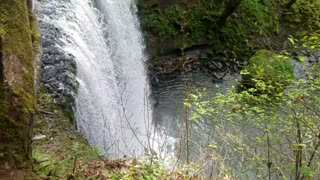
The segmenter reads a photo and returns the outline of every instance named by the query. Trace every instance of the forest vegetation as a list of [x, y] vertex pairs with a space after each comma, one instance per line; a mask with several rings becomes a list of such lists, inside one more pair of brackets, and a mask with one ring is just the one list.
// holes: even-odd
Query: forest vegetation
[[[40, 81], [41, 58], [41, 37], [36, 16], [32, 8], [32, 0], [0, 0], [0, 178], [17, 179], [297, 179], [320, 179], [320, 63], [320, 0], [136, 0], [141, 27], [145, 40], [149, 58], [146, 64], [148, 68], [151, 84], [164, 80], [166, 76], [198, 70], [211, 73], [214, 79], [223, 80], [225, 73], [242, 75], [239, 83], [223, 93], [219, 93], [214, 97], [210, 97], [207, 89], [194, 89], [188, 93], [184, 101], [184, 107], [189, 109], [187, 118], [184, 123], [187, 130], [193, 122], [205, 121], [214, 124], [211, 131], [215, 134], [214, 139], [209, 145], [198, 148], [204, 152], [205, 162], [193, 162], [187, 161], [174, 164], [172, 169], [167, 167], [167, 163], [163, 158], [152, 153], [140, 158], [111, 160], [100, 154], [100, 147], [93, 147], [78, 133], [69, 117], [73, 117], [72, 113], [56, 103], [45, 90]], [[298, 65], [301, 71], [295, 70]], [[210, 164], [209, 168], [202, 168]]]

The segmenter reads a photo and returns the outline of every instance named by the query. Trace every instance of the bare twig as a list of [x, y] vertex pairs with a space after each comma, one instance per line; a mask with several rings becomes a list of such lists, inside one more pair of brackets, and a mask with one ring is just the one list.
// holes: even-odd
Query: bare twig
[[50, 115], [54, 115], [54, 113], [52, 112], [50, 112], [42, 110], [38, 110], [38, 112], [43, 114]]

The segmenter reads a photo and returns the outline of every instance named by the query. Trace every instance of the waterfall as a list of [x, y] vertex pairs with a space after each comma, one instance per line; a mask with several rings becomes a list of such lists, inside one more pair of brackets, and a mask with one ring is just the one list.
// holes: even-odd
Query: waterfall
[[[146, 74], [144, 65], [146, 58], [144, 52], [144, 44], [142, 35], [139, 29], [139, 22], [136, 14], [137, 10], [133, 0], [97, 0], [97, 7], [104, 15], [108, 29], [106, 30], [109, 37], [109, 43], [113, 51], [111, 56], [114, 61], [115, 68], [119, 84], [120, 100], [124, 110], [124, 115], [121, 119], [120, 125], [127, 128], [121, 128], [121, 134], [133, 135], [130, 139], [137, 141], [137, 136], [139, 136], [139, 141], [134, 143], [142, 143], [145, 147], [149, 146], [146, 143], [150, 137], [150, 118], [148, 106], [148, 98], [149, 86], [146, 78]], [[133, 130], [136, 134], [131, 134]], [[130, 150], [135, 148], [129, 147]]]
[[[71, 57], [76, 63], [77, 68], [76, 79], [79, 85], [75, 97], [75, 109], [76, 125], [78, 129], [88, 140], [91, 145], [97, 146], [102, 149], [105, 154], [112, 158], [117, 158], [125, 156], [133, 157], [140, 155], [144, 152], [145, 148], [150, 147], [151, 124], [148, 101], [148, 97], [149, 87], [144, 65], [145, 59], [143, 39], [139, 27], [138, 19], [136, 15], [136, 6], [132, 0], [97, 0], [93, 3], [88, 0], [57, 0], [53, 1], [49, 0], [42, 0], [35, 3], [35, 8], [39, 17], [44, 41], [45, 39], [53, 36], [47, 33], [47, 28], [52, 26], [55, 32], [54, 39], [57, 43], [46, 45], [50, 47], [52, 46], [67, 57]], [[68, 83], [56, 77], [58, 89], [66, 89]], [[51, 65], [45, 64], [43, 70], [50, 69]], [[57, 69], [56, 73], [60, 73]]]

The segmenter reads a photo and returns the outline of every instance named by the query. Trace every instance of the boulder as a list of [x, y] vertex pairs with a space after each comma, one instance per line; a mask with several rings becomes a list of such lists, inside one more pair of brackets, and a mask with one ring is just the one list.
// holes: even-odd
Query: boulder
[[241, 72], [242, 76], [243, 76], [242, 80], [242, 84], [244, 88], [255, 88], [261, 91], [268, 91], [281, 90], [287, 85], [294, 79], [294, 68], [291, 60], [287, 57], [280, 55], [275, 54], [268, 50], [263, 49], [258, 51], [249, 59], [248, 63]]

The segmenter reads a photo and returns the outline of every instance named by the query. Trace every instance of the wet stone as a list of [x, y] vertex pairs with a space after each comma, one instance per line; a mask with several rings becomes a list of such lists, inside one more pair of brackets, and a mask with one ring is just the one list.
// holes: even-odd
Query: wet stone
[[[76, 63], [73, 56], [65, 52], [61, 47], [64, 47], [64, 42], [60, 41], [62, 40], [64, 35], [59, 28], [52, 24], [48, 23], [48, 21], [43, 20], [42, 17], [44, 15], [50, 16], [54, 15], [58, 13], [56, 9], [52, 8], [48, 8], [42, 9], [38, 9], [39, 19], [39, 25], [42, 36], [42, 51], [43, 49], [42, 62], [43, 62], [41, 74], [41, 82], [46, 91], [54, 98], [55, 102], [59, 103], [63, 103], [67, 101], [73, 103], [76, 95], [78, 87], [78, 83], [76, 79]], [[71, 104], [72, 107], [75, 104]]]

